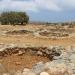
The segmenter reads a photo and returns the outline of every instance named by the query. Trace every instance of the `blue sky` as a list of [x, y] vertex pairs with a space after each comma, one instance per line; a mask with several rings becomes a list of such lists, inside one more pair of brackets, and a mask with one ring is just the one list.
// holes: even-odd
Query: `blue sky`
[[7, 11], [26, 11], [30, 17], [30, 20], [33, 21], [41, 21], [52, 22], [56, 22], [71, 21], [75, 21], [75, 0], [0, 0], [0, 12]]

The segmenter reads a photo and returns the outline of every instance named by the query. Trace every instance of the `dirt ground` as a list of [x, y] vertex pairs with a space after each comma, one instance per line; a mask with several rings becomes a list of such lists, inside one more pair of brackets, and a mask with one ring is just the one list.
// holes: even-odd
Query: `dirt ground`
[[[58, 39], [54, 38], [56, 39], [48, 38], [43, 38], [37, 37], [35, 36], [34, 38], [34, 36], [30, 34], [30, 35], [25, 36], [27, 35], [0, 35], [0, 43], [11, 44], [11, 43], [21, 45], [29, 45], [40, 46], [44, 46], [57, 45], [65, 46], [74, 45], [75, 43], [75, 37], [74, 36], [70, 37], [60, 38]], [[32, 31], [30, 30], [34, 31], [38, 30], [44, 28], [42, 29], [49, 28], [53, 28], [49, 26], [50, 27], [43, 25], [33, 25], [19, 26], [15, 26], [5, 25], [1, 26], [3, 25], [0, 26], [0, 31], [6, 31], [19, 30], [28, 30]], [[75, 28], [72, 29], [75, 30]]]
[[5, 57], [0, 60], [0, 64], [1, 62], [4, 67], [5, 67], [6, 71], [10, 72], [10, 71], [14, 70], [12, 71], [23, 70], [25, 68], [30, 68], [31, 69], [33, 65], [37, 63], [38, 62], [39, 62], [43, 61], [44, 63], [49, 61], [49, 59], [45, 57], [38, 56], [34, 56], [33, 54], [33, 56], [29, 54], [26, 54], [21, 56], [13, 55]]

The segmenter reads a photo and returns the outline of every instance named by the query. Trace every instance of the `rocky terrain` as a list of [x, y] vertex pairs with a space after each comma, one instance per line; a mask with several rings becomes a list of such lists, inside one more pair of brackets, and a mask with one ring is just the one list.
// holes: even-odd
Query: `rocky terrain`
[[[75, 46], [68, 47], [66, 51], [66, 48], [59, 46], [41, 47], [18, 47], [14, 45], [5, 45], [5, 47], [0, 49], [0, 73], [2, 75], [44, 75], [44, 73], [48, 75], [61, 75], [59, 74], [64, 75], [74, 75], [75, 73]], [[28, 62], [27, 59], [28, 60], [28, 56], [29, 56], [29, 60], [31, 61]], [[7, 57], [14, 57], [10, 59], [10, 58]], [[32, 59], [35, 57], [37, 59]], [[14, 58], [19, 58], [15, 60]], [[31, 62], [33, 63], [29, 63], [30, 62]], [[31, 66], [29, 65], [32, 64]], [[25, 57], [27, 58], [24, 58]]]
[[75, 26], [71, 27], [68, 25], [63, 25], [65, 26], [60, 25], [56, 26], [58, 25], [34, 25], [18, 26], [3, 25], [3, 27], [1, 24], [0, 29], [0, 75], [75, 75], [75, 34]]

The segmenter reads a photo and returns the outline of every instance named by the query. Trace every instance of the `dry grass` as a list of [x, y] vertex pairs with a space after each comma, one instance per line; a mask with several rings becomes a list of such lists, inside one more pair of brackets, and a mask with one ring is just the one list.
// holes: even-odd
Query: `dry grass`
[[[29, 36], [23, 35], [19, 36], [13, 35], [4, 35], [6, 36], [0, 35], [0, 43], [6, 43], [4, 44], [8, 43], [7, 44], [13, 43], [21, 45], [23, 44], [28, 45], [42, 46], [56, 45], [60, 45], [65, 46], [73, 45], [75, 42], [75, 37], [68, 37], [64, 38], [54, 39], [43, 38], [35, 37], [32, 35], [27, 35]], [[0, 31], [4, 31], [9, 30], [9, 31], [16, 30], [21, 30], [21, 29], [25, 30], [23, 29], [28, 30], [37, 30], [43, 28], [43, 29], [48, 28], [48, 29], [53, 27], [48, 26], [50, 27], [43, 26], [41, 24], [40, 26], [38, 25], [31, 25], [21, 26], [17, 26], [5, 25], [1, 26], [3, 25], [0, 26]], [[73, 30], [75, 29], [74, 27]]]

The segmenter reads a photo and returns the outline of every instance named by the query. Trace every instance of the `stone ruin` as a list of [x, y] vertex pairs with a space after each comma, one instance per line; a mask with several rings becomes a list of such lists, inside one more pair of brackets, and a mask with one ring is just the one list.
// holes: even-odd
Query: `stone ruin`
[[73, 33], [73, 31], [66, 29], [68, 30], [64, 29], [58, 29], [60, 30], [56, 29], [39, 29], [37, 30], [18, 30], [8, 31], [10, 30], [6, 31], [1, 31], [0, 35], [29, 35], [30, 34], [34, 36], [35, 37], [40, 37], [45, 38], [43, 37], [48, 38], [52, 38], [55, 37], [53, 38], [59, 37], [57, 38], [64, 37], [69, 37], [69, 34]]
[[42, 36], [53, 37], [66, 37], [70, 35], [67, 33], [56, 32], [52, 33], [53, 32], [47, 32], [46, 31], [38, 33]]
[[34, 55], [41, 56], [49, 58], [49, 60], [53, 60], [53, 57], [56, 56], [60, 56], [61, 52], [61, 50], [60, 48], [58, 52], [58, 48], [57, 50], [56, 47], [54, 47], [51, 49], [47, 47], [29, 47], [25, 48], [21, 47], [23, 48], [19, 47], [8, 47], [6, 48], [2, 48], [0, 51], [0, 57], [5, 57], [5, 56], [14, 54], [21, 55], [25, 54], [27, 52], [30, 54]]
[[7, 31], [6, 34], [13, 35], [19, 35], [26, 34], [30, 34], [34, 32], [27, 30], [15, 30], [13, 31]]
[[22, 70], [20, 70], [15, 72], [11, 71], [13, 72], [6, 72], [3, 66], [2, 65], [1, 63], [0, 65], [0, 69], [1, 67], [0, 71], [3, 70], [3, 73], [0, 75], [75, 75], [75, 47], [73, 46], [69, 48], [67, 48], [67, 49], [60, 46], [45, 47], [24, 47], [26, 48], [22, 47], [23, 48], [19, 47], [10, 47], [12, 46], [8, 47], [4, 49], [0, 50], [0, 55], [1, 59], [4, 57], [8, 56], [6, 55], [18, 54], [16, 55], [20, 56], [24, 54], [28, 51], [28, 53], [29, 53], [33, 55], [41, 56], [49, 58], [49, 61], [45, 63], [43, 61], [39, 62], [37, 62], [37, 63], [33, 65], [31, 69], [27, 68], [25, 68]]

